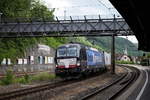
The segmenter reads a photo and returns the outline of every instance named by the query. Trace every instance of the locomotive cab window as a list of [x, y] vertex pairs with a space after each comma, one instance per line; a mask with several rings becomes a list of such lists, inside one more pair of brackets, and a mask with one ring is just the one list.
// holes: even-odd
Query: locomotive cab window
[[57, 57], [67, 57], [78, 56], [78, 51], [76, 46], [71, 46], [67, 47], [62, 47], [57, 50]]
[[68, 49], [67, 56], [77, 56], [77, 47], [69, 47]]
[[65, 51], [68, 49], [64, 48], [61, 48], [57, 50], [57, 57], [62, 57], [66, 56], [67, 52]]

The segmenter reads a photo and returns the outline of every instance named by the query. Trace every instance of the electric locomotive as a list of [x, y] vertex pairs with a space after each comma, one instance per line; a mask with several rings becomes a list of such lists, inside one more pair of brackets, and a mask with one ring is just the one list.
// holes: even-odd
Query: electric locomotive
[[89, 74], [89, 73], [101, 71], [106, 69], [105, 65], [104, 64], [104, 52], [100, 51], [97, 50], [97, 49], [89, 47], [79, 43], [69, 43], [64, 45], [63, 45], [57, 48], [55, 56], [56, 69], [55, 70], [56, 76], [59, 76], [63, 78], [66, 77], [79, 76]]

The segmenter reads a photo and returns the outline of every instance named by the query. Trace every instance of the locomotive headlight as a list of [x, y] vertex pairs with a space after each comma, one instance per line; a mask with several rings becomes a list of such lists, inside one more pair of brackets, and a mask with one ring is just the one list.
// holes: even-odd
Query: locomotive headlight
[[77, 66], [80, 66], [80, 62], [77, 62]]

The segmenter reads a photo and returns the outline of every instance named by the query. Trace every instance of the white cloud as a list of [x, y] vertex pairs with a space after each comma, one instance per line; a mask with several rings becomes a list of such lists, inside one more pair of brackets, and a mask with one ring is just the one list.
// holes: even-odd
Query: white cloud
[[69, 0], [42, 0], [46, 2], [44, 3], [50, 8], [57, 8], [66, 7], [70, 5], [70, 4]]
[[120, 36], [118, 37], [122, 37], [127, 39], [134, 43], [138, 43], [138, 41], [135, 36], [126, 36], [128, 37], [124, 36]]
[[79, 15], [83, 16], [84, 15], [100, 15], [98, 14], [105, 15], [113, 15], [111, 14], [115, 11], [111, 12], [113, 11], [107, 8], [111, 8], [113, 7], [109, 1], [107, 0], [43, 0], [48, 7], [49, 8], [56, 8], [55, 13], [53, 13], [57, 16], [64, 16], [64, 13], [65, 11], [67, 16]]

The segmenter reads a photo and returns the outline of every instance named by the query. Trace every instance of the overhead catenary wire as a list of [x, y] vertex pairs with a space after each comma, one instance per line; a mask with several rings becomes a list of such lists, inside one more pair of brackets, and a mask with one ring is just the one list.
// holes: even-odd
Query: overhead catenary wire
[[76, 6], [70, 6], [58, 7], [49, 7], [47, 8], [51, 10], [52, 9], [56, 9], [69, 8], [76, 8], [80, 7], [78, 8], [85, 7], [99, 7], [99, 4], [94, 5], [96, 4], [92, 5], [82, 5], [78, 6], [80, 5]]
[[[84, 13], [82, 13], [84, 15], [89, 16], [87, 17], [97, 18], [97, 14], [98, 15], [102, 16], [103, 18], [107, 18], [114, 17], [114, 15], [117, 15], [117, 17], [120, 17], [120, 15], [116, 10], [115, 12], [115, 8], [112, 7], [114, 6], [110, 6], [112, 5], [108, 3], [100, 0], [89, 0], [84, 3], [86, 4], [82, 3], [84, 4], [79, 4], [79, 1], [69, 4], [71, 5], [58, 7], [57, 6], [55, 7], [47, 8], [51, 10], [55, 9], [56, 13], [56, 15], [57, 17], [58, 15], [60, 19], [66, 19], [71, 18], [68, 16], [74, 16], [75, 18], [80, 16], [81, 17], [80, 15], [81, 13], [80, 12], [78, 16], [78, 13], [77, 16], [75, 11], [75, 13], [72, 13], [75, 8], [76, 12], [78, 10], [81, 10], [83, 12], [83, 9], [84, 11]], [[90, 8], [89, 9], [91, 8], [93, 11], [92, 7], [93, 8], [95, 9], [96, 7], [96, 11], [92, 12], [94, 11], [90, 12], [89, 10], [85, 10], [86, 9]], [[61, 15], [56, 12], [60, 12], [64, 13], [64, 16], [60, 16], [59, 15]], [[71, 11], [71, 15], [70, 13]], [[96, 16], [94, 16], [95, 14]], [[90, 2], [92, 3], [89, 3]], [[107, 13], [104, 13], [105, 12]]]
[[107, 9], [108, 9], [109, 12], [113, 15], [115, 15], [109, 10], [112, 9], [114, 8], [107, 7], [106, 4], [105, 5], [102, 1], [98, 0], [97, 0], [99, 3]]
[[116, 14], [114, 13], [118, 14], [118, 18], [120, 15], [118, 12], [112, 13], [112, 11], [110, 11], [111, 9], [116, 10], [115, 8], [111, 7], [109, 7], [104, 3], [100, 0], [97, 0], [99, 3], [107, 9], [108, 9], [108, 10], [112, 15], [113, 16]]

